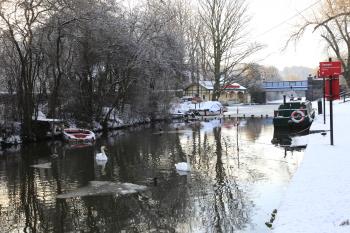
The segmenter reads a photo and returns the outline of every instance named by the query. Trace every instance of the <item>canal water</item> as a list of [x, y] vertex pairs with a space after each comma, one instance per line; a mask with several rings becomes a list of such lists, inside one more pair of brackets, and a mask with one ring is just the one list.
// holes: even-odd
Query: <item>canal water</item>
[[[302, 160], [303, 151], [292, 151], [271, 144], [273, 133], [272, 119], [241, 119], [238, 128], [235, 121], [227, 119], [221, 122], [217, 120], [206, 122], [158, 124], [117, 131], [109, 137], [100, 139], [93, 145], [71, 145], [58, 142], [46, 142], [9, 149], [0, 153], [0, 220], [1, 232], [233, 232], [251, 232], [261, 233], [271, 231], [263, 224], [270, 220], [272, 210], [278, 207], [290, 180]], [[146, 186], [146, 190], [137, 193], [119, 192], [106, 193], [103, 185], [91, 188], [91, 181], [111, 184], [130, 183]], [[94, 157], [100, 150], [101, 144], [108, 148], [108, 160], [106, 164], [96, 163]], [[190, 173], [178, 172], [175, 168], [176, 163], [185, 162], [188, 158], [192, 169]]]

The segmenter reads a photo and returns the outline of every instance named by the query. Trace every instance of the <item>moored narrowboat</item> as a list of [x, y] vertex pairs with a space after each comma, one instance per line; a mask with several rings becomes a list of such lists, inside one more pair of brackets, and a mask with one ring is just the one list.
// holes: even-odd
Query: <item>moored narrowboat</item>
[[309, 129], [313, 121], [315, 116], [315, 112], [310, 101], [299, 98], [291, 98], [288, 103], [284, 98], [284, 103], [280, 105], [274, 113], [273, 123], [275, 130], [286, 130], [295, 132], [300, 133], [304, 132], [308, 132]]

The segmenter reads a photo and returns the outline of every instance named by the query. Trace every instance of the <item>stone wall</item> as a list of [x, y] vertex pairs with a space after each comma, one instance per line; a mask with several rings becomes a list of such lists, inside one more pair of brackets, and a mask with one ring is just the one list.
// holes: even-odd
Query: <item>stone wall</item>
[[308, 90], [306, 93], [306, 98], [309, 100], [313, 101], [323, 97], [323, 80], [321, 79], [316, 79], [313, 77], [308, 77]]

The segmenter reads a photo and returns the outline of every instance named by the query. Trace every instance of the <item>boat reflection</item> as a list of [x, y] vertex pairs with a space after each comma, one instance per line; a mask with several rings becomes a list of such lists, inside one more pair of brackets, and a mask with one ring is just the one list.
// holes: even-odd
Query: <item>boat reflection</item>
[[284, 158], [288, 157], [287, 156], [287, 153], [288, 151], [293, 153], [295, 151], [303, 151], [306, 147], [306, 145], [293, 145], [293, 137], [305, 135], [308, 133], [300, 134], [294, 134], [287, 130], [286, 131], [274, 129], [273, 139], [271, 141], [272, 144], [282, 147], [284, 150]]
[[282, 146], [286, 146], [286, 147], [291, 145], [292, 141], [291, 133], [289, 131], [275, 130], [274, 129], [273, 138], [271, 141], [274, 145]]
[[[299, 153], [281, 160], [283, 149], [272, 145], [270, 141], [273, 130], [271, 120], [263, 119], [243, 119], [238, 127], [234, 120], [206, 122], [198, 122], [191, 124], [158, 124], [126, 130], [114, 137], [100, 139], [93, 145], [81, 147], [72, 147], [65, 144], [47, 142], [23, 147], [16, 155], [0, 156], [0, 222], [3, 232], [186, 232], [269, 232], [264, 224], [266, 215], [279, 204], [279, 195], [284, 189], [297, 167], [300, 159]], [[108, 192], [111, 187], [114, 194], [119, 187], [113, 184], [130, 183], [148, 187], [144, 192], [118, 196], [110, 195], [103, 190], [103, 196], [89, 196], [90, 181], [100, 184], [107, 184]], [[106, 145], [109, 150], [108, 163], [98, 165], [93, 157], [100, 145]], [[186, 161], [186, 156], [191, 161], [191, 173], [179, 175], [174, 165], [179, 162]], [[80, 195], [70, 195], [68, 200], [56, 198], [78, 189]], [[43, 169], [35, 169], [30, 165], [51, 163], [51, 168]], [[164, 130], [162, 134], [154, 134], [160, 129]]]

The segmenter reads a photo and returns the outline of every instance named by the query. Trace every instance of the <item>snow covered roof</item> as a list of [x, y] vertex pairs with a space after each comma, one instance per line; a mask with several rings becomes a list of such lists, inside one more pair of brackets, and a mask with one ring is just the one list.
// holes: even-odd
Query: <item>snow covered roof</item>
[[[201, 80], [200, 82], [199, 80], [199, 85], [203, 87], [208, 90], [213, 90], [214, 88], [214, 83], [213, 81], [209, 81]], [[246, 88], [237, 83], [231, 83], [233, 84], [228, 84], [225, 89], [228, 90], [238, 90], [242, 91], [246, 90]], [[195, 84], [190, 84], [193, 85]]]
[[200, 85], [209, 90], [213, 90], [214, 89], [214, 85], [213, 81], [199, 81], [199, 85]]

